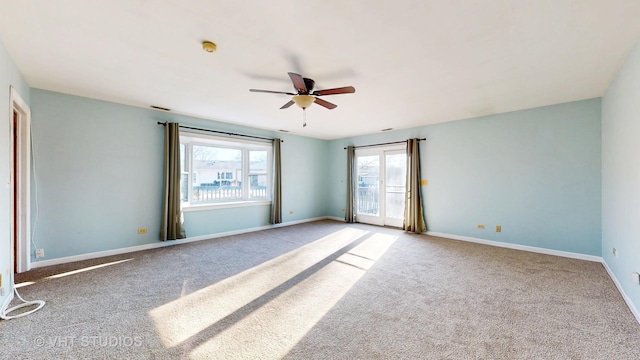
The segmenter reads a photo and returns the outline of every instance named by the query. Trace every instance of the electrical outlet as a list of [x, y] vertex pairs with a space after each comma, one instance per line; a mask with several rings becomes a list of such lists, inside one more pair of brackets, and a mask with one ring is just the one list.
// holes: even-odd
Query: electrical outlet
[[635, 284], [640, 284], [640, 274], [637, 272], [632, 272], [632, 282]]
[[44, 249], [36, 249], [36, 258], [41, 258], [45, 257]]
[[612, 248], [612, 253], [614, 257], [617, 257], [618, 256], [618, 252], [616, 248]]
[[483, 224], [478, 224], [477, 227], [479, 229], [485, 229], [485, 225]]
[[501, 227], [502, 226], [498, 225], [497, 224], [495, 232], [496, 231], [497, 232], [501, 232]]
[[147, 232], [147, 228], [138, 228], [137, 231], [138, 234], [146, 234]]

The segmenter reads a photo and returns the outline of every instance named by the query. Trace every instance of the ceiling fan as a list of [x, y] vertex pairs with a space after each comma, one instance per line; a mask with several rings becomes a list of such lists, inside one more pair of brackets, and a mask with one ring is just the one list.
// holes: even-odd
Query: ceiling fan
[[[334, 104], [319, 98], [319, 96], [354, 93], [356, 89], [352, 86], [312, 91], [315, 84], [314, 79], [305, 78], [296, 73], [289, 72], [288, 74], [291, 79], [296, 93], [290, 92], [274, 91], [268, 90], [250, 89], [251, 92], [259, 92], [281, 94], [292, 95], [293, 97], [290, 101], [283, 105], [280, 109], [286, 109], [295, 103], [296, 105], [304, 110], [308, 107], [315, 103], [328, 109], [333, 109], [338, 106]], [[303, 126], [306, 126], [306, 117]]]

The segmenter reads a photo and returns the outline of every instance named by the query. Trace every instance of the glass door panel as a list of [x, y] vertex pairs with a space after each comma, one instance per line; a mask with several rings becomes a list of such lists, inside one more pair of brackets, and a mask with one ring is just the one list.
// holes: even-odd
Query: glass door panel
[[402, 228], [404, 217], [405, 187], [406, 177], [406, 156], [404, 148], [400, 147], [395, 149], [385, 148], [356, 150], [357, 185], [356, 202], [357, 206], [356, 220], [360, 222], [378, 225], [388, 225]]
[[403, 226], [406, 185], [406, 155], [404, 151], [389, 151], [385, 153], [385, 206], [385, 224], [399, 227]]
[[365, 155], [363, 156], [357, 156], [357, 177], [358, 181], [357, 186], [358, 190], [357, 197], [357, 216], [364, 216], [363, 219], [367, 222], [372, 222], [377, 223], [376, 219], [366, 219], [369, 217], [380, 217], [380, 157], [379, 155]]

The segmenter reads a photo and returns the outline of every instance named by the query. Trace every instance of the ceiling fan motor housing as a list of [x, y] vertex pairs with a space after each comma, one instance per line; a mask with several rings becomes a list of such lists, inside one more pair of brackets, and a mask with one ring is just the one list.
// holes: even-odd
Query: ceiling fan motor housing
[[307, 78], [303, 78], [307, 90], [307, 94], [311, 92], [313, 90], [315, 83], [316, 82], [312, 79]]

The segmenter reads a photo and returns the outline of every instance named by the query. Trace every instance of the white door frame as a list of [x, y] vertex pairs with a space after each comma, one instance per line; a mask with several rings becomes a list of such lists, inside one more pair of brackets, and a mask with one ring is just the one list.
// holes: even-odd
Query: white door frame
[[[17, 249], [11, 244], [12, 250], [17, 252], [17, 256], [11, 253], [12, 272], [14, 267], [18, 273], [27, 271], [31, 269], [31, 226], [30, 185], [31, 153], [30, 138], [31, 126], [31, 111], [27, 105], [14, 88], [10, 87], [10, 131], [12, 173], [17, 168], [17, 173], [12, 174], [10, 183], [12, 208], [10, 217], [12, 230], [15, 222], [15, 234], [12, 232], [10, 238], [12, 242], [16, 239]], [[16, 130], [17, 147], [14, 147], [13, 125], [14, 112], [18, 114]], [[13, 202], [16, 201], [17, 219], [14, 219]], [[13, 160], [17, 158], [17, 165], [13, 166]], [[17, 154], [13, 154], [13, 148], [17, 148]], [[13, 264], [15, 256], [17, 264]]]

